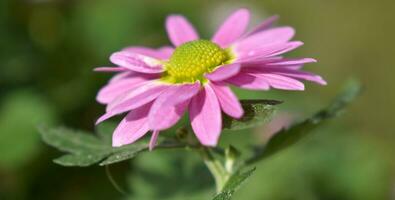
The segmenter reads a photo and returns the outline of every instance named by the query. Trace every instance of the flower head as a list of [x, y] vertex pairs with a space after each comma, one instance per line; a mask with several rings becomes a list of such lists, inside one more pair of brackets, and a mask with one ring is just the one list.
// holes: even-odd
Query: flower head
[[117, 67], [98, 67], [95, 71], [113, 72], [118, 73], [98, 92], [97, 101], [107, 105], [106, 113], [98, 119], [97, 124], [113, 116], [128, 112], [126, 116], [117, 127], [113, 135], [113, 146], [120, 146], [132, 143], [152, 131], [150, 149], [154, 148], [159, 132], [173, 126], [183, 115], [188, 110], [192, 127], [197, 137], [202, 144], [208, 146], [216, 146], [221, 132], [222, 122], [221, 111], [234, 118], [239, 118], [243, 116], [243, 110], [237, 98], [228, 86], [230, 85], [253, 90], [267, 90], [271, 88], [289, 90], [304, 90], [304, 84], [299, 80], [306, 80], [325, 85], [326, 83], [321, 77], [301, 70], [304, 64], [317, 61], [310, 58], [287, 59], [280, 56], [302, 45], [300, 41], [291, 41], [295, 31], [290, 27], [270, 28], [277, 17], [270, 18], [259, 25], [252, 31], [245, 33], [249, 20], [249, 12], [245, 9], [240, 9], [233, 13], [219, 28], [211, 40], [200, 39], [194, 28], [184, 17], [177, 15], [169, 16], [166, 21], [166, 29], [173, 46], [154, 49], [143, 47], [129, 47], [111, 55], [110, 59]]

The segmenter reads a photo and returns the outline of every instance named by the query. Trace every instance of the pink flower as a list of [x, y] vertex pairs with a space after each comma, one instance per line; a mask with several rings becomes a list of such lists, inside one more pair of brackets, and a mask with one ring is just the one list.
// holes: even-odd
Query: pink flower
[[276, 21], [276, 17], [270, 18], [259, 25], [252, 31], [245, 33], [249, 20], [249, 10], [241, 9], [233, 13], [219, 28], [211, 40], [202, 40], [192, 25], [181, 15], [170, 15], [166, 21], [166, 29], [169, 37], [174, 47], [164, 47], [157, 49], [142, 47], [129, 47], [111, 55], [110, 60], [118, 67], [98, 67], [95, 71], [114, 72], [118, 73], [98, 92], [97, 101], [107, 105], [105, 114], [98, 119], [97, 123], [119, 114], [129, 112], [115, 130], [113, 136], [113, 146], [120, 146], [132, 143], [145, 135], [149, 130], [153, 132], [149, 146], [151, 150], [155, 145], [159, 132], [173, 126], [188, 109], [192, 127], [199, 141], [205, 146], [216, 146], [221, 132], [222, 122], [221, 111], [234, 118], [239, 118], [243, 116], [243, 110], [235, 94], [230, 90], [229, 85], [254, 90], [267, 90], [271, 88], [289, 90], [304, 90], [304, 84], [299, 80], [306, 80], [325, 85], [325, 81], [319, 76], [300, 70], [305, 63], [317, 62], [310, 58], [286, 59], [280, 55], [295, 49], [304, 43], [297, 41], [290, 41], [294, 34], [294, 29], [290, 27], [271, 28], [272, 23]]

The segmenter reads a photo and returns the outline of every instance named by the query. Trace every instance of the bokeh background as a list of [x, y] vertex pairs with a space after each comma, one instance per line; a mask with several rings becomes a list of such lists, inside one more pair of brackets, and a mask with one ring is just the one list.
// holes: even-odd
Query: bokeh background
[[[108, 57], [113, 52], [129, 45], [144, 45], [154, 47], [168, 44], [163, 24], [166, 16], [171, 13], [185, 14], [196, 26], [203, 37], [209, 38], [221, 21], [234, 10], [240, 7], [250, 8], [253, 15], [252, 25], [273, 14], [281, 15], [279, 25], [293, 25], [297, 31], [296, 39], [304, 41], [305, 45], [288, 56], [305, 56], [319, 59], [318, 63], [309, 65], [305, 68], [321, 75], [330, 83], [324, 87], [308, 84], [305, 92], [272, 91], [268, 92], [248, 92], [236, 90], [240, 98], [262, 98], [283, 100], [280, 110], [285, 119], [300, 120], [327, 104], [349, 78], [359, 79], [364, 84], [364, 92], [343, 116], [332, 121], [303, 142], [258, 165], [256, 173], [237, 193], [235, 199], [259, 200], [264, 199], [323, 199], [370, 200], [395, 199], [395, 137], [394, 133], [395, 111], [395, 25], [395, 1], [391, 0], [275, 0], [249, 1], [169, 0], [165, 1], [149, 0], [98, 0], [94, 1], [62, 0], [0, 0], [0, 199], [208, 199], [213, 193], [213, 181], [195, 153], [191, 152], [156, 151], [142, 155], [132, 161], [110, 166], [114, 177], [129, 193], [125, 196], [116, 191], [108, 179], [102, 167], [76, 168], [66, 168], [54, 164], [51, 160], [60, 155], [58, 151], [45, 145], [40, 139], [37, 129], [38, 124], [54, 125], [64, 125], [78, 129], [93, 131], [95, 120], [105, 109], [94, 101], [96, 92], [108, 79], [110, 75], [93, 73], [92, 69], [97, 66], [109, 65]], [[264, 142], [268, 131], [261, 127], [257, 129], [223, 134], [222, 145], [230, 143], [243, 149], [252, 143]]]

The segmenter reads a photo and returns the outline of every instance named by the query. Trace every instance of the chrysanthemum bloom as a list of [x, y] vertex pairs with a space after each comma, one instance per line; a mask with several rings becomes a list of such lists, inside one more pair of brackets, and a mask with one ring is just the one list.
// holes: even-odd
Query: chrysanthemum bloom
[[214, 35], [211, 40], [200, 39], [198, 34], [192, 25], [183, 16], [175, 15], [169, 16], [166, 21], [166, 30], [173, 47], [164, 47], [157, 49], [142, 47], [129, 47], [111, 55], [110, 60], [118, 67], [100, 67], [95, 71], [114, 72], [118, 73], [100, 91], [97, 97], [97, 101], [107, 105], [106, 113], [98, 119], [97, 123], [119, 114], [129, 112], [115, 130], [113, 134], [113, 146], [120, 146], [132, 143], [152, 130], [152, 136], [149, 146], [151, 150], [155, 145], [159, 132], [173, 126], [182, 116], [188, 110], [193, 131], [200, 142], [206, 146], [216, 146], [221, 132], [222, 122], [222, 112], [234, 118], [239, 118], [243, 116], [243, 110], [237, 98], [228, 85], [232, 85], [251, 90], [267, 90], [271, 88], [287, 90], [304, 90], [304, 84], [299, 80], [308, 80], [324, 85], [325, 81], [319, 76], [300, 70], [304, 63], [317, 62], [310, 58], [286, 59], [280, 55], [295, 49], [304, 43], [297, 41], [290, 41], [294, 34], [294, 29], [290, 27], [270, 28], [277, 17], [269, 18], [250, 32], [245, 33], [249, 20], [249, 10], [241, 9], [233, 13], [220, 27]]

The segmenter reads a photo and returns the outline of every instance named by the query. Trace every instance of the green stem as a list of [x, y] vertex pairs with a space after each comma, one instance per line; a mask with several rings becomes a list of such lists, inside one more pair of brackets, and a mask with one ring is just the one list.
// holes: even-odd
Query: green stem
[[223, 188], [228, 180], [230, 176], [230, 175], [220, 161], [213, 156], [212, 149], [204, 147], [201, 151], [201, 154], [205, 164], [213, 176], [215, 180], [217, 193], [219, 193]]
[[106, 174], [110, 182], [117, 191], [124, 195], [127, 195], [127, 192], [121, 188], [121, 187], [116, 181], [112, 175], [110, 170], [110, 166], [108, 165], [106, 165], [105, 168]]

